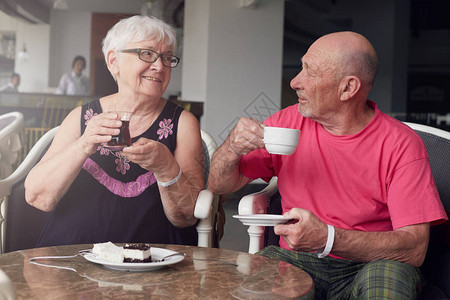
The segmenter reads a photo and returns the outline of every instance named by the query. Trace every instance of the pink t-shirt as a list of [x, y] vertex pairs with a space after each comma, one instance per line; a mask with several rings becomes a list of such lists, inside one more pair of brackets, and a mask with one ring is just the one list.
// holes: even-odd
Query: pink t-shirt
[[[264, 123], [271, 126], [301, 129], [300, 141], [297, 150], [290, 156], [269, 154], [265, 149], [256, 150], [241, 158], [240, 169], [243, 174], [252, 179], [278, 176], [278, 186], [282, 199], [283, 212], [298, 207], [311, 211], [324, 222], [341, 228], [365, 231], [391, 231], [404, 226], [428, 222], [439, 222], [446, 219], [446, 213], [440, 200], [430, 168], [427, 152], [422, 140], [413, 130], [399, 121], [381, 112], [372, 101], [368, 102], [375, 110], [375, 116], [363, 130], [353, 135], [336, 136], [325, 130], [322, 125], [308, 118], [304, 118], [298, 111], [298, 104], [282, 110], [268, 118]], [[280, 246], [289, 249], [284, 240], [280, 238]]]

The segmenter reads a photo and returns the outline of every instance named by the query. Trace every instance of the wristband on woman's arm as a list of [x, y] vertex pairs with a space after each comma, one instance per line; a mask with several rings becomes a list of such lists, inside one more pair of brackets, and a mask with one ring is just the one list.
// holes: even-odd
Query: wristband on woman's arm
[[157, 183], [163, 187], [168, 187], [174, 184], [179, 181], [180, 177], [181, 178], [182, 173], [181, 166], [179, 172], [177, 176], [171, 180], [167, 182], [162, 182], [157, 180]]
[[317, 254], [318, 258], [322, 258], [326, 257], [330, 253], [333, 246], [335, 234], [335, 230], [334, 226], [330, 225], [327, 224], [328, 228], [328, 235], [326, 245], [322, 253], [318, 251]]

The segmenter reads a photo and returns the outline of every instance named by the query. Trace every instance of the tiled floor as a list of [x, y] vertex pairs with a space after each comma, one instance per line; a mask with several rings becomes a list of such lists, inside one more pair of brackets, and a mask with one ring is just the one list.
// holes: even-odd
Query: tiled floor
[[225, 210], [226, 219], [224, 231], [224, 235], [220, 243], [220, 248], [230, 249], [239, 251], [248, 252], [248, 234], [247, 232], [248, 226], [243, 225], [240, 221], [231, 216], [238, 214], [238, 205], [239, 201], [243, 196], [253, 192], [260, 191], [266, 184], [250, 184], [245, 187], [230, 196], [228, 200], [223, 204], [224, 212]]

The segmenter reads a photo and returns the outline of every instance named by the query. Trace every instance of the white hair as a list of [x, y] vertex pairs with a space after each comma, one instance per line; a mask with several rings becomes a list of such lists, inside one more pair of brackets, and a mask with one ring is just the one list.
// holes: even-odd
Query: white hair
[[118, 51], [123, 50], [128, 42], [139, 42], [147, 40], [154, 40], [157, 42], [164, 42], [167, 46], [171, 47], [174, 53], [176, 49], [176, 36], [174, 28], [163, 21], [151, 16], [143, 16], [138, 15], [123, 19], [122, 19], [111, 28], [102, 42], [102, 50], [106, 61], [107, 52], [111, 50]]

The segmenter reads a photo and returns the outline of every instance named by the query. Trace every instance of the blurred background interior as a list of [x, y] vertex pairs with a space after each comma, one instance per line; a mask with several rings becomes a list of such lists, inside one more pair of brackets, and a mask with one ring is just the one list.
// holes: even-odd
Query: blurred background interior
[[[447, 15], [447, 0], [179, 0], [0, 0], [0, 86], [8, 83], [14, 71], [22, 76], [18, 93], [0, 93], [0, 114], [15, 111], [23, 112], [25, 129], [23, 157], [39, 137], [50, 128], [58, 125], [70, 109], [92, 99], [116, 91], [116, 86], [105, 65], [101, 49], [101, 41], [110, 27], [120, 19], [135, 14], [155, 15], [176, 27], [179, 44], [176, 54], [182, 59], [180, 65], [172, 71], [172, 80], [164, 96], [191, 110], [199, 119], [202, 129], [210, 133], [220, 146], [240, 117], [252, 117], [261, 121], [279, 109], [296, 103], [297, 99], [289, 85], [290, 81], [300, 70], [300, 59], [312, 42], [320, 36], [333, 31], [352, 30], [365, 35], [373, 44], [378, 53], [380, 65], [377, 80], [370, 96], [378, 105], [381, 110], [401, 120], [431, 125], [446, 130], [450, 129], [450, 20]], [[81, 55], [86, 58], [85, 75], [90, 78], [91, 94], [79, 96], [60, 96], [54, 94], [62, 74], [70, 71], [73, 57]], [[232, 195], [228, 204], [231, 210], [235, 209]], [[228, 217], [228, 225], [235, 221]]]

